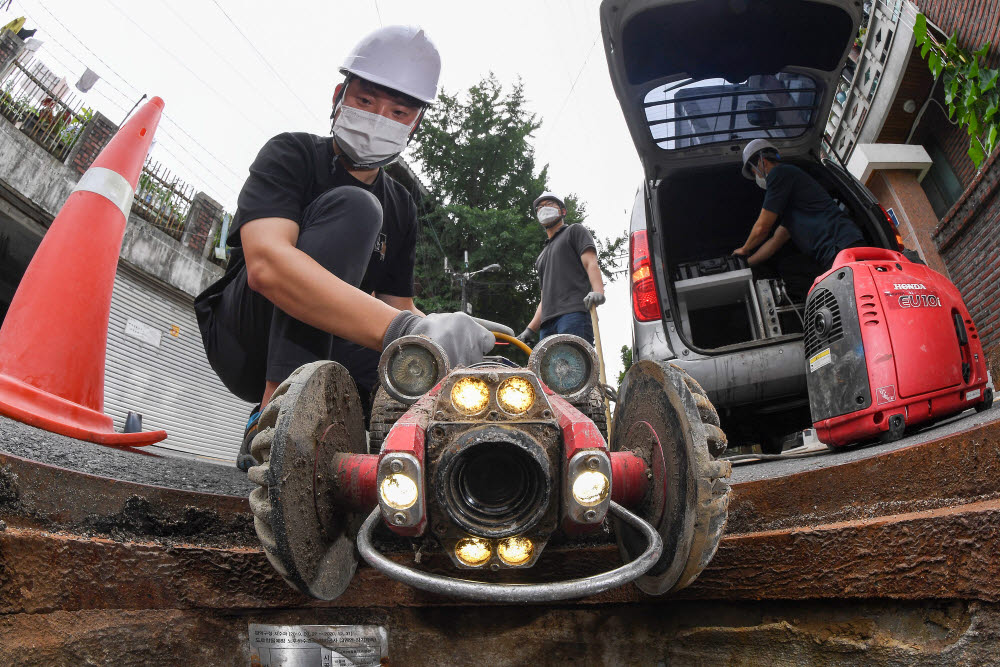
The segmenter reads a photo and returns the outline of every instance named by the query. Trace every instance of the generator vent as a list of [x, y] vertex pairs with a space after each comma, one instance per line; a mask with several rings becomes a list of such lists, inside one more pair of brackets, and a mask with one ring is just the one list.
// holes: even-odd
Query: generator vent
[[805, 335], [804, 344], [806, 359], [810, 358], [825, 347], [843, 338], [843, 329], [839, 307], [835, 295], [827, 289], [819, 288], [811, 294], [806, 308], [804, 320]]

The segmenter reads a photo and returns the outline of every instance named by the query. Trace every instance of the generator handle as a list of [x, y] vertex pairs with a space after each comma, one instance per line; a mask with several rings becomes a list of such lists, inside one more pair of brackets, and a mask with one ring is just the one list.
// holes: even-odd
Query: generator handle
[[655, 527], [615, 502], [610, 501], [610, 512], [642, 534], [648, 543], [646, 549], [635, 559], [612, 570], [587, 577], [550, 583], [530, 584], [497, 584], [437, 575], [412, 568], [397, 562], [378, 552], [373, 543], [374, 530], [381, 522], [381, 509], [376, 507], [362, 525], [357, 537], [357, 547], [361, 556], [374, 568], [390, 578], [421, 590], [452, 597], [501, 603], [524, 602], [551, 602], [593, 595], [625, 584], [641, 577], [659, 561], [664, 547], [662, 539]]
[[843, 250], [836, 256], [833, 266], [838, 267], [851, 262], [860, 261], [871, 261], [910, 262], [903, 254], [897, 251], [874, 247], [851, 247]]

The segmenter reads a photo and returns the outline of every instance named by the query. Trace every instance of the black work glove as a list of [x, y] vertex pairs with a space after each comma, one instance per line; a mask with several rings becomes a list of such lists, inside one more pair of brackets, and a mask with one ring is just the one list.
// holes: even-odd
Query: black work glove
[[420, 317], [409, 311], [403, 310], [391, 322], [383, 338], [383, 348], [398, 338], [407, 335], [423, 335], [439, 345], [444, 350], [451, 367], [466, 366], [482, 361], [484, 355], [491, 350], [495, 343], [495, 337], [488, 330], [477, 323], [469, 316], [461, 312], [432, 314]]
[[526, 327], [524, 331], [520, 334], [516, 336], [517, 339], [526, 344], [530, 345], [537, 338], [537, 333], [529, 327]]

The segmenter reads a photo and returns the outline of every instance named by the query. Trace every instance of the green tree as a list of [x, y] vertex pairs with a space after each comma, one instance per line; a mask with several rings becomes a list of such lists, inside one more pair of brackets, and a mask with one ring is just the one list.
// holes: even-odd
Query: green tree
[[620, 352], [620, 357], [623, 365], [623, 369], [618, 376], [618, 385], [620, 387], [625, 375], [633, 363], [633, 357], [632, 348], [627, 345], [622, 345]]
[[1000, 70], [987, 67], [991, 46], [987, 41], [978, 51], [972, 52], [958, 46], [956, 35], [952, 35], [943, 44], [928, 31], [926, 17], [922, 14], [917, 14], [914, 26], [915, 43], [921, 48], [921, 56], [927, 60], [929, 68], [935, 79], [941, 77], [949, 119], [963, 124], [970, 138], [969, 156], [978, 170], [998, 144], [998, 131], [1000, 127], [1000, 89], [998, 85]]
[[[521, 328], [531, 319], [539, 298], [534, 263], [545, 237], [530, 208], [537, 194], [547, 189], [547, 166], [537, 170], [531, 134], [540, 127], [540, 121], [527, 109], [521, 82], [514, 83], [507, 91], [492, 73], [462, 95], [443, 92], [424, 120], [412, 153], [429, 185], [433, 200], [421, 217], [422, 228], [417, 247], [416, 279], [420, 288], [417, 304], [426, 312], [460, 310], [461, 289], [457, 279], [444, 271], [445, 257], [451, 270], [465, 271], [461, 261], [467, 250], [470, 271], [495, 263], [501, 264], [501, 271], [478, 275], [467, 291], [474, 314]], [[616, 270], [625, 237], [610, 241], [598, 240], [599, 258], [606, 273]], [[581, 223], [586, 217], [585, 204], [574, 195], [567, 196], [567, 223]]]

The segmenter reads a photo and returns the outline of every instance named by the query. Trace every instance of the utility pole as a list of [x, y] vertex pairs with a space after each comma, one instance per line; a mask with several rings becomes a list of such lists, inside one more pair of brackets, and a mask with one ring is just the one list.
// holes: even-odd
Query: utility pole
[[444, 260], [444, 271], [460, 282], [461, 290], [461, 311], [471, 315], [471, 309], [468, 300], [468, 285], [473, 277], [481, 273], [500, 270], [502, 268], [498, 263], [491, 264], [478, 270], [470, 272], [468, 261], [468, 251], [464, 251], [463, 271], [459, 272], [453, 271], [448, 268], [447, 256]]
[[469, 277], [468, 268], [468, 251], [464, 250], [464, 271], [461, 278], [461, 311], [464, 313], [469, 314], [467, 297], [467, 285]]

